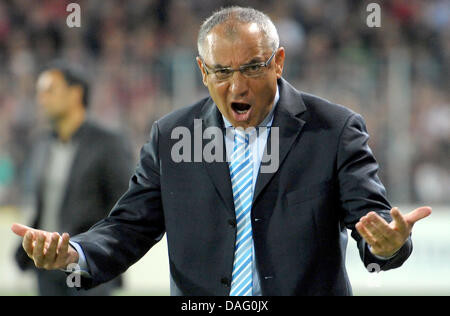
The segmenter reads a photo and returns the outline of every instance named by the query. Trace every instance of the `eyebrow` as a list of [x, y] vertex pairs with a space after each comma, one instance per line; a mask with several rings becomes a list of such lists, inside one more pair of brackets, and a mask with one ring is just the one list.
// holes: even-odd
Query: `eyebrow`
[[[265, 62], [259, 57], [254, 57], [248, 62], [241, 65], [241, 66], [245, 66], [253, 64]], [[218, 69], [227, 68], [231, 68], [231, 66], [224, 66], [220, 64], [214, 64], [212, 67], [212, 69]]]
[[248, 63], [242, 64], [245, 65], [250, 65], [252, 64], [264, 62], [261, 58], [257, 57], [252, 58]]
[[215, 64], [210, 68], [217, 69], [226, 68], [230, 68], [230, 66], [223, 66], [220, 64]]

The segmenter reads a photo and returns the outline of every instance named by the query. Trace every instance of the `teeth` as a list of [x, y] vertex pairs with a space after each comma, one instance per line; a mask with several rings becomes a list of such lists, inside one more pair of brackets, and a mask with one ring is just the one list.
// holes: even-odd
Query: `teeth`
[[241, 111], [237, 110], [235, 111], [239, 114], [244, 114], [248, 112], [248, 110]]

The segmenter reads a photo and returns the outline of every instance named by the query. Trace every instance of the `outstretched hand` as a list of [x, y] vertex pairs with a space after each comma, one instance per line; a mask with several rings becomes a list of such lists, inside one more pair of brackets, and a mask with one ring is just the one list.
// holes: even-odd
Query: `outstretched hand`
[[53, 233], [41, 230], [34, 229], [24, 225], [15, 223], [11, 228], [14, 233], [23, 238], [22, 244], [23, 248], [29, 257], [33, 260], [36, 267], [48, 270], [61, 269], [66, 269], [69, 264], [78, 262], [78, 252], [69, 245], [69, 234], [65, 233], [61, 236], [55, 232]]
[[371, 212], [361, 218], [359, 222], [356, 224], [356, 228], [359, 233], [371, 247], [371, 252], [377, 256], [388, 257], [392, 256], [401, 248], [408, 238], [415, 223], [431, 214], [431, 207], [425, 206], [418, 208], [407, 214], [403, 215], [396, 206], [389, 211], [393, 219], [392, 222], [388, 223], [380, 216], [376, 212]]

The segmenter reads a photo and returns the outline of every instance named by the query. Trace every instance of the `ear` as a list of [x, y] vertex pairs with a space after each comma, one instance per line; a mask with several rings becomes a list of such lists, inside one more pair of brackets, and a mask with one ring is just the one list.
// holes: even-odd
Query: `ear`
[[207, 76], [205, 68], [204, 70], [202, 59], [201, 61], [200, 57], [196, 57], [197, 64], [200, 70], [201, 71], [203, 84], [207, 87], [208, 86], [207, 81]]
[[73, 99], [75, 104], [82, 104], [83, 102], [83, 97], [84, 93], [83, 89], [81, 85], [73, 85], [75, 86], [70, 86], [70, 95]]
[[285, 56], [285, 51], [284, 47], [279, 47], [276, 54], [275, 55], [275, 64], [277, 77], [279, 80], [282, 76], [284, 64]]

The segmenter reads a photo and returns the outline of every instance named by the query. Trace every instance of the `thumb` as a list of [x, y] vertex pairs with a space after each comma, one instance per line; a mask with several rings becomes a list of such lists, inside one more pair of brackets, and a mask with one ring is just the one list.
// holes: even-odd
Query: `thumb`
[[11, 226], [11, 230], [17, 235], [21, 237], [24, 237], [26, 233], [30, 230], [35, 230], [32, 228], [21, 224], [15, 223]]
[[413, 224], [418, 221], [430, 215], [432, 211], [431, 207], [427, 206], [422, 206], [424, 207], [420, 207], [405, 215], [405, 219], [408, 223]]

